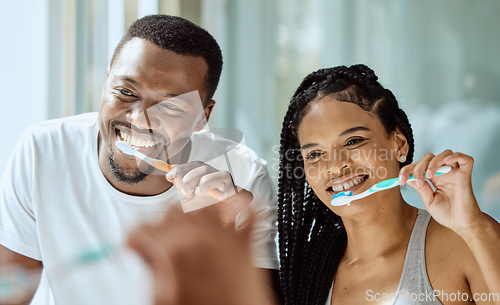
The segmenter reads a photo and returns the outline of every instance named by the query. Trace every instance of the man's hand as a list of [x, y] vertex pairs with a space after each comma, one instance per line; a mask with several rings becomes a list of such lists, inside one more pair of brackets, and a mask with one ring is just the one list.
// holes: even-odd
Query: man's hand
[[188, 212], [200, 209], [216, 203], [221, 202], [219, 209], [218, 209], [220, 217], [224, 223], [233, 221], [237, 214], [249, 204], [253, 200], [253, 195], [245, 189], [235, 186], [231, 174], [227, 171], [220, 171], [201, 161], [193, 161], [176, 167], [166, 175], [167, 179], [174, 184], [179, 193], [184, 212]]
[[273, 305], [264, 284], [265, 280], [260, 278], [256, 270], [251, 265], [250, 242], [254, 216], [248, 207], [242, 214], [247, 220], [248, 225], [237, 231], [230, 227], [222, 225], [219, 220], [217, 206], [213, 206], [202, 210], [185, 214], [177, 208], [171, 208], [161, 223], [154, 225], [144, 225], [138, 228], [131, 233], [128, 240], [130, 247], [136, 251], [146, 262], [153, 272], [155, 289], [155, 305], [218, 305], [222, 304], [243, 305]]

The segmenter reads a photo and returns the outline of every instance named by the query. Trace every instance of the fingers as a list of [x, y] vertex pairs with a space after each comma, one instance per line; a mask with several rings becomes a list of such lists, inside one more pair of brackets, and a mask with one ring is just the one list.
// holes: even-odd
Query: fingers
[[446, 150], [441, 153], [437, 155], [430, 153], [425, 154], [423, 158], [419, 161], [406, 166], [401, 169], [400, 174], [399, 184], [404, 185], [408, 180], [412, 173], [416, 182], [414, 185], [421, 187], [425, 184], [425, 178], [430, 179], [434, 178], [439, 168], [444, 165], [451, 165], [453, 168], [458, 167], [452, 163], [454, 162], [447, 162], [448, 157], [456, 154], [465, 155], [458, 153], [454, 153], [450, 150]]
[[410, 164], [402, 168], [400, 171], [399, 185], [403, 185], [408, 182], [410, 175], [413, 174], [415, 181], [414, 186], [422, 187], [425, 183], [425, 174], [427, 170], [428, 166], [431, 161], [435, 156], [435, 155], [431, 153], [427, 153], [420, 161]]
[[210, 168], [205, 163], [196, 161], [194, 162], [189, 162], [189, 163], [177, 166], [174, 170], [170, 171], [166, 176], [167, 180], [173, 183], [181, 194], [184, 196], [191, 195], [194, 189], [199, 183], [199, 179], [205, 174], [209, 172]]
[[[402, 169], [402, 175], [400, 175], [400, 183], [404, 184], [407, 183], [418, 192], [423, 201], [425, 206], [427, 207], [427, 203], [431, 201], [434, 196], [434, 192], [432, 188], [429, 183], [425, 179], [425, 174], [427, 170], [429, 165], [435, 157], [433, 153], [427, 153], [419, 162], [411, 164], [407, 166]], [[410, 174], [413, 174], [415, 181], [408, 181]]]
[[426, 174], [427, 179], [431, 179], [435, 177], [437, 170], [442, 166], [446, 164], [445, 159], [454, 153], [450, 150], [445, 150], [430, 161], [427, 167]]
[[[420, 196], [426, 208], [432, 201], [435, 195], [434, 191], [429, 182], [426, 181], [426, 178], [431, 179], [435, 174], [439, 167], [441, 167], [444, 163], [443, 159], [452, 154], [452, 150], [447, 150], [436, 156], [432, 153], [428, 153], [419, 161], [408, 165], [401, 169], [399, 182], [401, 186], [406, 183], [416, 190]], [[410, 175], [412, 174], [415, 180], [416, 181], [409, 181]]]
[[231, 174], [226, 171], [220, 171], [202, 162], [197, 161], [195, 162], [191, 162], [177, 167], [166, 175], [167, 179], [173, 183], [183, 198], [187, 200], [197, 196], [207, 195], [219, 201], [223, 200], [234, 195], [236, 191]]
[[[446, 188], [444, 184], [448, 184], [455, 180], [452, 185], [457, 185], [457, 182], [464, 185], [469, 185], [474, 161], [473, 158], [467, 155], [449, 150], [446, 150], [436, 156], [431, 153], [425, 154], [423, 158], [419, 161], [403, 167], [400, 172], [399, 183], [401, 185], [407, 183], [419, 193], [426, 207], [432, 202], [436, 194], [430, 183], [424, 179], [428, 178], [436, 188], [442, 189]], [[453, 174], [447, 175], [447, 179], [436, 178], [439, 168], [446, 165], [452, 167]], [[410, 180], [411, 173], [414, 177], [415, 181]]]
[[[216, 215], [209, 209], [204, 213], [193, 213], [185, 214], [177, 207], [171, 207], [160, 223], [142, 225], [131, 232], [128, 237], [128, 244], [149, 266], [153, 275], [155, 291], [155, 304], [168, 305], [179, 304], [178, 300], [182, 295], [180, 286], [184, 284], [180, 276], [193, 261], [189, 256], [193, 253], [203, 252], [205, 246], [202, 242], [212, 235], [221, 235], [222, 227]], [[209, 240], [209, 244], [217, 245], [213, 240]]]
[[464, 170], [467, 174], [471, 175], [472, 173], [474, 163], [474, 159], [472, 157], [462, 153], [456, 152], [447, 156], [444, 159], [445, 164], [450, 165], [455, 168], [460, 168]]
[[158, 235], [154, 233], [158, 231], [154, 226], [144, 225], [137, 228], [130, 233], [127, 240], [128, 246], [138, 254], [151, 269], [153, 274], [155, 290], [157, 292], [155, 295], [155, 301], [159, 304], [165, 305], [170, 304], [174, 304], [176, 284], [175, 273], [171, 262], [158, 239]]
[[220, 202], [221, 201], [235, 194], [235, 188], [230, 173], [226, 171], [220, 171], [203, 176], [199, 181], [199, 186], [196, 190], [195, 195], [199, 196], [207, 193], [212, 190], [217, 189], [221, 192], [218, 193], [219, 197]]
[[247, 206], [240, 212], [241, 222], [244, 223], [244, 224], [238, 232], [242, 237], [242, 241], [245, 245], [249, 245], [251, 244], [252, 234], [256, 219], [256, 215], [252, 208], [248, 206]]

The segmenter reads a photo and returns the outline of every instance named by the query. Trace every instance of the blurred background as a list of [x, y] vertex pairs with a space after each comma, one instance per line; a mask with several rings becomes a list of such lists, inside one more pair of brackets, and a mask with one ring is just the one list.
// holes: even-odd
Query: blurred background
[[[271, 174], [277, 179], [278, 146], [282, 120], [291, 96], [302, 79], [309, 73], [321, 67], [364, 63], [374, 69], [382, 84], [393, 91], [412, 122], [415, 134], [417, 160], [426, 152], [438, 153], [447, 148], [467, 153], [475, 158], [473, 185], [482, 209], [499, 220], [500, 214], [500, 120], [500, 1], [494, 0], [188, 0], [33, 0], [4, 1], [0, 5], [0, 30], [1, 34], [0, 63], [1, 123], [3, 144], [0, 154], [0, 174], [4, 169], [8, 158], [18, 138], [28, 125], [42, 120], [98, 110], [101, 91], [112, 52], [126, 29], [134, 20], [147, 14], [162, 13], [182, 16], [207, 29], [221, 45], [225, 62], [222, 78], [216, 97], [217, 105], [211, 120], [211, 127], [239, 129], [244, 133], [246, 144], [267, 160]], [[410, 203], [422, 207], [419, 197], [409, 187], [402, 192]]]

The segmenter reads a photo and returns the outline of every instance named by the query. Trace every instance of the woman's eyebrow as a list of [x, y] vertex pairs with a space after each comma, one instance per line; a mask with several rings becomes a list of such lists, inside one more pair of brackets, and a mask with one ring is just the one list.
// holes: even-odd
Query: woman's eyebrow
[[364, 126], [358, 126], [346, 130], [339, 135], [340, 136], [345, 136], [351, 133], [353, 133], [357, 131], [370, 131], [370, 129]]
[[[355, 126], [357, 127], [350, 128], [346, 130], [339, 135], [339, 137], [345, 136], [351, 133], [353, 133], [357, 131], [370, 131], [370, 129], [364, 126]], [[313, 147], [319, 145], [318, 143], [309, 143], [300, 147], [301, 150], [305, 150], [305, 149]]]
[[305, 149], [319, 145], [318, 143], [310, 143], [306, 144], [300, 147], [301, 150], [305, 150]]

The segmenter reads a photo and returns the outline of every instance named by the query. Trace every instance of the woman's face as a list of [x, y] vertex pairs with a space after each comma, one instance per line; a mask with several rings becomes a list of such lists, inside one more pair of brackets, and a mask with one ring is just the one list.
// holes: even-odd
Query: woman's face
[[[354, 103], [337, 101], [333, 96], [327, 96], [311, 103], [309, 112], [305, 115], [298, 129], [298, 137], [304, 162], [305, 175], [308, 182], [320, 200], [333, 210], [330, 202], [333, 195], [341, 191], [351, 191], [355, 194], [363, 192], [378, 182], [391, 178], [397, 177], [399, 172], [398, 156], [407, 154], [406, 139], [399, 130], [388, 135], [378, 117], [374, 114], [364, 110]], [[364, 199], [359, 200], [355, 203], [365, 200], [374, 200], [376, 194]]]

